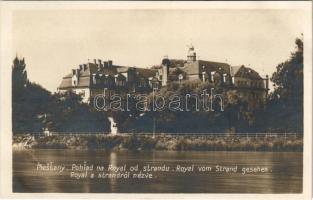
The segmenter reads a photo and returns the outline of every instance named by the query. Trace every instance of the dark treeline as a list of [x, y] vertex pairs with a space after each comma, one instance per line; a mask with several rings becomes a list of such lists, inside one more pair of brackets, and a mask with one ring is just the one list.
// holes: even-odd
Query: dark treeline
[[[292, 52], [290, 58], [284, 62], [277, 65], [276, 70], [271, 77], [271, 80], [274, 84], [274, 91], [270, 94], [266, 108], [267, 109], [257, 112], [256, 115], [264, 117], [257, 118], [256, 122], [256, 126], [267, 127], [274, 131], [278, 131], [297, 132], [302, 133], [303, 131], [303, 71], [303, 40], [298, 38], [297, 38], [295, 42], [296, 46], [296, 50]], [[311, 67], [310, 65], [305, 67]]]
[[[214, 103], [214, 112], [210, 111], [174, 111], [167, 109], [162, 111], [148, 112], [144, 112], [133, 109], [130, 111], [100, 112], [95, 110], [92, 106], [82, 103], [81, 98], [70, 92], [66, 94], [52, 94], [37, 84], [29, 81], [27, 77], [24, 60], [15, 59], [12, 72], [12, 82], [13, 128], [13, 133], [20, 133], [42, 131], [43, 127], [48, 127], [49, 130], [67, 132], [110, 132], [110, 124], [106, 116], [112, 115], [116, 122], [120, 132], [187, 132], [194, 133], [217, 132], [221, 133], [250, 132], [292, 132], [303, 133], [303, 41], [300, 39], [296, 39], [296, 50], [292, 52], [290, 58], [276, 67], [276, 71], [271, 75], [271, 80], [274, 84], [274, 90], [269, 94], [265, 105], [259, 105], [255, 110], [248, 106], [248, 103], [243, 101], [237, 96], [235, 91], [229, 90], [198, 81], [179, 84], [175, 82], [160, 90], [158, 93], [167, 99], [172, 95], [201, 94], [205, 88], [208, 92], [213, 86], [215, 94], [222, 94], [224, 98], [224, 111], [221, 111], [219, 103]], [[188, 102], [192, 107], [196, 102]], [[147, 108], [152, 108], [150, 103]]]
[[52, 94], [41, 86], [28, 80], [24, 60], [18, 60], [17, 57], [14, 61], [12, 72], [12, 103], [13, 133], [41, 132], [43, 128], [47, 128], [51, 131], [73, 132], [78, 131], [89, 131], [93, 132], [98, 131], [109, 131], [109, 121], [107, 120], [106, 113], [102, 112], [95, 112], [92, 108], [87, 105], [82, 103], [80, 97], [70, 92], [66, 94]]

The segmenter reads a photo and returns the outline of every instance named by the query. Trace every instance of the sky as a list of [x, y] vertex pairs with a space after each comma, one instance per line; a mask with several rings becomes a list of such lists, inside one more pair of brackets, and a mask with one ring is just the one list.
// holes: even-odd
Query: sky
[[271, 75], [275, 70], [278, 64], [288, 59], [291, 52], [295, 50], [295, 39], [303, 33], [303, 21], [305, 16], [301, 10], [214, 10], [210, 9], [180, 10], [100, 10], [26, 10], [14, 12], [12, 29], [13, 49], [12, 55], [17, 55], [26, 59], [28, 78], [33, 82], [38, 83], [50, 91], [55, 92], [63, 77], [80, 65], [94, 59], [113, 60], [113, 64], [129, 66], [148, 67], [161, 63], [162, 58], [166, 55], [170, 58], [186, 59], [188, 45], [192, 44], [195, 48], [198, 59], [221, 62], [226, 62], [232, 65], [243, 65], [251, 67], [263, 75]]

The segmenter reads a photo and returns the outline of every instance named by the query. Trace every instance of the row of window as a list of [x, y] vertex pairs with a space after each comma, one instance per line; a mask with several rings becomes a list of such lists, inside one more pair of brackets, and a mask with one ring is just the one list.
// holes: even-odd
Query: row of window
[[116, 86], [125, 86], [125, 81], [121, 80], [115, 82], [114, 80], [107, 80], [107, 79], [102, 81], [98, 81], [95, 79], [93, 79], [93, 84], [103, 84], [109, 86], [114, 86], [114, 82]]

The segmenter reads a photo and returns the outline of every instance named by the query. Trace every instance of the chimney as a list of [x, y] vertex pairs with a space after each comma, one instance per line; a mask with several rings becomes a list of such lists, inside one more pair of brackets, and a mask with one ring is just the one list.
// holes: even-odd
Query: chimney
[[97, 60], [95, 58], [94, 60], [94, 64], [97, 64]]
[[114, 65], [113, 64], [112, 60], [108, 60], [108, 68], [110, 68]]
[[83, 70], [84, 72], [87, 68], [87, 64], [83, 64]]
[[79, 65], [79, 69], [82, 70], [83, 69], [83, 65]]

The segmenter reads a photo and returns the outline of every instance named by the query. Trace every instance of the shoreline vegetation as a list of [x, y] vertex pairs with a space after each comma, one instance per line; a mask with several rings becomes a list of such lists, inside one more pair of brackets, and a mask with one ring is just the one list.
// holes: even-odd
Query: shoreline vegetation
[[212, 135], [191, 136], [171, 135], [156, 135], [153, 139], [152, 135], [138, 135], [134, 134], [128, 135], [85, 135], [57, 135], [37, 137], [27, 134], [13, 135], [13, 150], [42, 149], [64, 149], [87, 150], [94, 150], [98, 149], [114, 151], [123, 150], [131, 150], [135, 151], [146, 150], [182, 151], [250, 151], [273, 152], [303, 152], [303, 139], [302, 135], [290, 135], [284, 136], [282, 135], [274, 136], [268, 135], [256, 136], [250, 135], [247, 137], [235, 135], [216, 136]]

